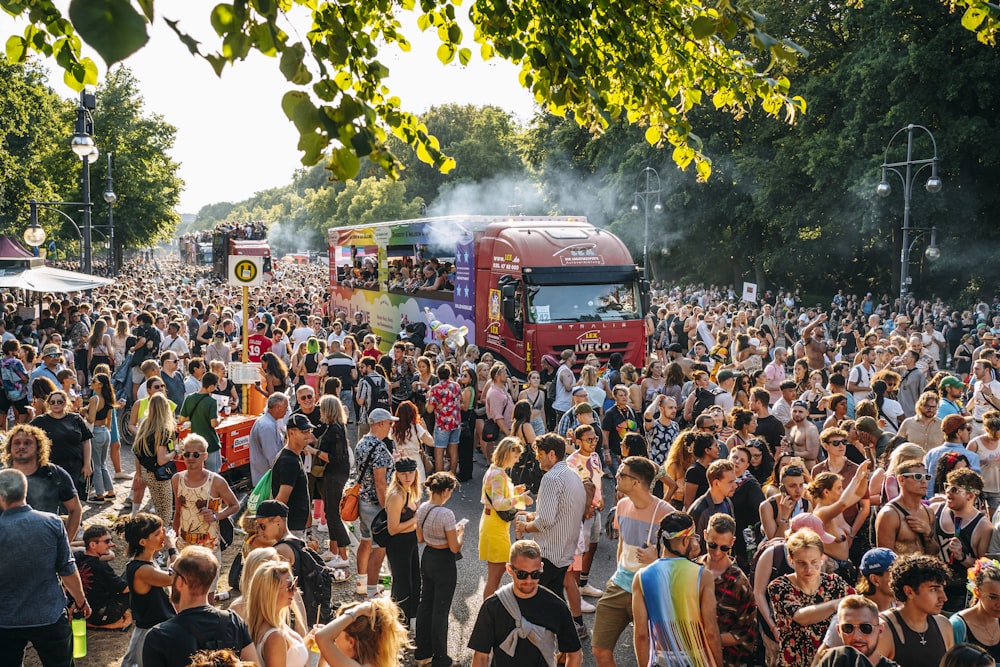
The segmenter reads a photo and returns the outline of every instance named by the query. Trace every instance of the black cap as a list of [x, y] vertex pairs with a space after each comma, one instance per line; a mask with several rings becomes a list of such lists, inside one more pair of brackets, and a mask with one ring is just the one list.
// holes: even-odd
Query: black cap
[[285, 503], [275, 500], [267, 500], [258, 505], [256, 516], [258, 518], [263, 518], [276, 517], [287, 518], [289, 511]]
[[302, 414], [293, 414], [286, 422], [286, 429], [295, 429], [305, 431], [312, 431], [315, 427], [306, 416]]
[[417, 469], [417, 463], [414, 459], [405, 457], [397, 460], [394, 467], [396, 472], [404, 473], [411, 472], [415, 472]]

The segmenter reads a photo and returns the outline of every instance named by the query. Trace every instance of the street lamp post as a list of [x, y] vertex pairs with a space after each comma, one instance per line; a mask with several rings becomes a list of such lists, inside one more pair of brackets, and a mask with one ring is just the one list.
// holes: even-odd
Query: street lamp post
[[92, 274], [92, 204], [90, 190], [90, 164], [100, 156], [93, 138], [93, 120], [90, 112], [96, 108], [96, 99], [93, 94], [82, 91], [80, 95], [80, 102], [77, 108], [77, 115], [75, 132], [71, 141], [71, 149], [81, 158], [82, 170], [82, 226], [81, 235], [82, 249], [81, 272], [88, 274]]
[[[938, 160], [936, 142], [932, 133], [925, 126], [910, 124], [896, 132], [887, 144], [883, 161], [881, 179], [876, 191], [879, 196], [888, 197], [892, 190], [886, 174], [892, 172], [901, 179], [903, 186], [904, 212], [902, 226], [902, 238], [899, 301], [900, 314], [902, 314], [909, 281], [909, 271], [910, 255], [914, 245], [925, 232], [930, 232], [930, 243], [924, 254], [932, 262], [940, 257], [940, 249], [937, 244], [936, 228], [910, 227], [911, 197], [917, 174], [930, 165], [931, 173], [925, 184], [925, 189], [931, 193], [938, 193], [942, 187], [942, 182], [937, 173]], [[930, 138], [933, 148], [933, 158], [913, 159], [914, 130], [921, 130]], [[888, 162], [888, 152], [894, 140], [903, 132], [907, 132], [907, 153], [905, 162]], [[911, 244], [909, 232], [919, 232]]]
[[642, 173], [645, 181], [645, 190], [634, 192], [634, 201], [631, 207], [632, 213], [638, 213], [640, 200], [643, 206], [644, 220], [643, 253], [643, 272], [647, 279], [649, 278], [648, 247], [649, 204], [655, 195], [655, 203], [652, 210], [657, 214], [662, 212], [663, 207], [660, 201], [661, 188], [658, 173], [653, 167], [645, 167]]
[[108, 260], [108, 276], [113, 278], [115, 274], [114, 237], [113, 209], [117, 196], [113, 189], [112, 166], [112, 154], [108, 152], [107, 157], [106, 186], [102, 197], [108, 205], [108, 233], [109, 237]]

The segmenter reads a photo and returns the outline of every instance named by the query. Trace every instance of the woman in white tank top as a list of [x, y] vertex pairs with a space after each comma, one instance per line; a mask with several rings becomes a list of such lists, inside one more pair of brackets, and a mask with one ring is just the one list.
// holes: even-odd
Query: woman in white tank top
[[289, 608], [296, 593], [296, 581], [289, 563], [269, 561], [262, 564], [254, 574], [249, 589], [247, 604], [247, 621], [252, 639], [255, 643], [262, 667], [307, 667], [309, 660], [309, 654], [302, 637], [288, 626]]

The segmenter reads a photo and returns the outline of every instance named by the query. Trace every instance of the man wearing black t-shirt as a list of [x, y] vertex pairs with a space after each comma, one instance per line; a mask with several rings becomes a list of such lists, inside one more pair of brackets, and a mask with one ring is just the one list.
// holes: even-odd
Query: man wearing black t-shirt
[[[541, 551], [536, 542], [521, 539], [512, 545], [507, 571], [513, 579], [512, 583], [502, 587], [481, 605], [468, 645], [475, 652], [471, 667], [487, 667], [490, 663], [494, 667], [547, 667], [557, 651], [566, 653], [566, 667], [579, 667], [582, 663], [581, 646], [570, 611], [564, 600], [538, 584], [542, 571]], [[537, 625], [543, 638], [539, 643], [550, 653], [547, 660], [540, 647], [526, 637], [516, 638], [512, 654], [500, 647], [512, 633], [517, 637], [516, 621], [507, 608], [511, 605], [520, 614], [522, 629]], [[493, 655], [492, 664], [489, 658], [491, 651]]]
[[57, 514], [61, 504], [68, 516], [66, 525], [67, 533], [73, 540], [76, 536], [82, 520], [82, 506], [72, 477], [62, 467], [48, 462], [51, 442], [45, 432], [36, 427], [21, 423], [10, 430], [0, 452], [0, 458], [4, 466], [21, 471], [26, 476], [28, 483], [26, 502], [35, 510]]
[[611, 466], [612, 470], [616, 469], [617, 465], [621, 458], [621, 441], [625, 434], [632, 432], [641, 432], [639, 420], [635, 412], [628, 404], [628, 388], [620, 384], [613, 387], [613, 396], [616, 404], [607, 410], [602, 420], [601, 425], [603, 439], [612, 455], [613, 460]]
[[271, 491], [274, 499], [286, 504], [289, 508], [288, 525], [290, 530], [300, 538], [305, 539], [304, 531], [311, 523], [310, 501], [308, 489], [308, 481], [302, 462], [303, 451], [315, 456], [319, 451], [309, 445], [317, 441], [312, 432], [314, 426], [304, 414], [293, 414], [286, 422], [287, 441], [274, 463], [272, 470]]
[[770, 456], [773, 458], [780, 445], [782, 439], [786, 433], [785, 428], [781, 421], [770, 413], [769, 406], [770, 394], [765, 388], [756, 387], [751, 390], [750, 399], [750, 408], [757, 417], [757, 425], [754, 435], [764, 439], [767, 443], [770, 451]]
[[108, 528], [102, 525], [92, 525], [84, 531], [83, 539], [86, 551], [75, 556], [84, 590], [93, 610], [87, 624], [100, 627], [114, 626], [121, 629], [131, 624], [130, 597], [127, 583], [124, 577], [115, 573], [111, 566], [104, 558], [113, 558], [114, 542]]
[[172, 567], [171, 599], [178, 612], [176, 616], [153, 627], [146, 636], [142, 656], [143, 667], [185, 667], [190, 664], [190, 656], [200, 650], [230, 649], [243, 661], [259, 662], [259, 658], [245, 622], [234, 613], [213, 608], [207, 600], [220, 565], [211, 551], [203, 547], [189, 546], [184, 549]]

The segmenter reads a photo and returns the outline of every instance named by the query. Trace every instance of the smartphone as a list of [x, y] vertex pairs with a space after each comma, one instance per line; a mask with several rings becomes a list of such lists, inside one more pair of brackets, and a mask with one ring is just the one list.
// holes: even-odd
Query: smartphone
[[461, 527], [465, 527], [468, 523], [469, 522], [468, 518], [463, 518], [456, 523], [456, 527], [461, 526]]

